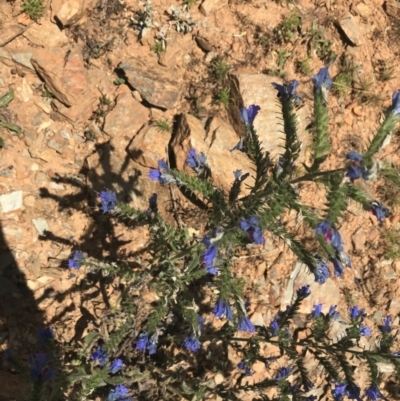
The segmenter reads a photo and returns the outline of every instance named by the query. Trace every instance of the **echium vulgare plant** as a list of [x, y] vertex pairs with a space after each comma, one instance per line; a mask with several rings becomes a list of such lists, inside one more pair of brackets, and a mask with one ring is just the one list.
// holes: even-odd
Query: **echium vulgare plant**
[[[88, 274], [99, 270], [106, 275], [118, 277], [124, 288], [118, 305], [104, 319], [113, 323], [110, 330], [103, 328], [88, 334], [68, 376], [68, 382], [73, 384], [72, 397], [83, 400], [102, 395], [109, 401], [140, 399], [200, 400], [218, 396], [222, 400], [242, 400], [245, 392], [253, 392], [255, 400], [316, 400], [328, 392], [328, 399], [385, 399], [379, 363], [392, 364], [398, 381], [400, 374], [400, 351], [393, 349], [395, 333], [390, 316], [385, 317], [382, 325], [373, 330], [364, 323], [366, 312], [356, 306], [351, 307], [343, 321], [339, 319], [338, 305], [316, 304], [300, 331], [297, 318], [302, 302], [310, 295], [311, 288], [307, 285], [298, 289], [290, 305], [278, 312], [267, 327], [255, 325], [248, 316], [248, 305], [244, 298], [245, 281], [233, 273], [235, 251], [248, 243], [261, 247], [266, 241], [266, 234], [283, 242], [308, 269], [317, 283], [322, 286], [331, 274], [341, 277], [352, 264], [338, 227], [349, 199], [353, 199], [375, 215], [379, 224], [389, 213], [387, 208], [353, 183], [356, 179], [373, 180], [380, 174], [400, 185], [397, 172], [377, 160], [376, 156], [392, 134], [400, 117], [400, 91], [394, 92], [393, 101], [378, 132], [363, 153], [352, 151], [347, 154], [348, 164], [335, 170], [324, 170], [323, 165], [330, 153], [331, 145], [328, 126], [329, 94], [332, 82], [327, 68], [322, 68], [312, 80], [314, 87], [314, 126], [311, 162], [303, 163], [304, 173], [294, 174], [301, 147], [298, 137], [296, 111], [298, 82], [294, 80], [286, 84], [273, 84], [282, 109], [284, 146], [279, 159], [274, 163], [263, 149], [254, 126], [260, 108], [257, 104], [242, 108], [241, 115], [244, 126], [244, 135], [237, 144], [226, 144], [235, 152], [244, 152], [254, 164], [254, 172], [233, 171], [234, 181], [228, 193], [213, 185], [212, 173], [205, 154], [195, 149], [189, 150], [186, 160], [190, 173], [172, 167], [164, 160], [158, 161], [158, 169], [150, 169], [148, 178], [162, 185], [174, 186], [190, 195], [207, 216], [204, 235], [200, 238], [191, 238], [187, 225], [169, 225], [158, 211], [156, 193], [150, 198], [148, 210], [137, 210], [119, 201], [113, 190], [99, 193], [103, 213], [138, 226], [149, 225], [148, 266], [135, 269], [120, 261], [109, 262], [97, 261], [76, 250], [69, 261], [70, 269], [88, 268]], [[289, 211], [296, 211], [313, 231], [320, 248], [310, 250], [281, 224], [281, 217]], [[311, 181], [326, 189], [326, 203], [321, 212], [301, 203], [299, 183]], [[369, 379], [362, 389], [356, 378], [354, 368], [357, 364], [365, 367]], [[256, 363], [263, 366], [265, 379], [250, 380]], [[151, 303], [144, 305], [139, 294], [150, 288], [155, 294]], [[228, 357], [228, 349], [234, 349], [243, 359], [234, 367]], [[330, 335], [334, 324], [343, 324], [342, 336]], [[263, 352], [268, 344], [274, 351], [268, 355]], [[232, 372], [237, 372], [236, 380], [226, 380]], [[213, 380], [219, 372], [225, 380]], [[212, 324], [211, 315], [222, 323]]]

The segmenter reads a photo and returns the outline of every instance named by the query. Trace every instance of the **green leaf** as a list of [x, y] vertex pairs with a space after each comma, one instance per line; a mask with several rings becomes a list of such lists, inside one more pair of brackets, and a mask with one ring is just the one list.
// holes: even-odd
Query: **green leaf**
[[96, 339], [100, 337], [100, 333], [93, 331], [86, 335], [83, 342], [83, 351], [84, 351], [92, 347]]
[[5, 107], [14, 99], [14, 90], [12, 90], [5, 95], [0, 98], [0, 108]]
[[22, 130], [18, 125], [12, 124], [7, 123], [1, 120], [0, 121], [0, 126], [2, 126], [10, 130], [11, 131], [15, 132], [17, 135], [21, 134]]

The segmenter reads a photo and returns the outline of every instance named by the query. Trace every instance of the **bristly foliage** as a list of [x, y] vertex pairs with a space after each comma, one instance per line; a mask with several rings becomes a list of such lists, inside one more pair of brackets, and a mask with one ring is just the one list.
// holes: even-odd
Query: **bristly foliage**
[[[217, 395], [223, 399], [239, 401], [238, 392], [261, 391], [274, 386], [279, 401], [312, 399], [306, 393], [313, 385], [314, 371], [306, 367], [310, 356], [322, 368], [320, 378], [326, 389], [333, 382], [358, 396], [361, 390], [356, 386], [354, 368], [350, 356], [366, 362], [374, 392], [381, 383], [377, 362], [391, 362], [400, 376], [400, 363], [393, 347], [393, 339], [390, 315], [384, 320], [379, 341], [370, 341], [370, 350], [361, 349], [360, 337], [372, 335], [373, 331], [363, 324], [364, 313], [357, 308], [350, 311], [350, 322], [340, 339], [331, 337], [332, 322], [340, 317], [335, 304], [322, 313], [323, 298], [303, 323], [300, 337], [298, 317], [303, 300], [310, 295], [312, 286], [308, 285], [296, 289], [290, 305], [284, 305], [268, 325], [255, 324], [254, 307], [243, 296], [253, 290], [235, 261], [244, 256], [244, 246], [267, 252], [270, 238], [278, 239], [290, 248], [296, 258], [307, 266], [320, 286], [329, 279], [329, 262], [334, 263], [335, 275], [341, 275], [340, 264], [351, 266], [350, 256], [345, 253], [343, 240], [337, 230], [350, 198], [373, 212], [379, 223], [390, 214], [388, 208], [353, 183], [357, 179], [369, 179], [369, 163], [375, 166], [378, 162], [372, 159], [393, 131], [400, 112], [400, 90], [393, 97], [393, 107], [364, 157], [354, 151], [347, 154], [347, 166], [327, 171], [320, 169], [331, 148], [328, 130], [328, 113], [327, 92], [331, 84], [327, 68], [323, 68], [313, 79], [315, 86], [314, 112], [315, 134], [311, 168], [306, 166], [306, 173], [296, 177], [295, 163], [300, 154], [295, 107], [297, 80], [285, 85], [273, 84], [278, 91], [282, 110], [285, 145], [278, 163], [270, 160], [254, 127], [254, 120], [260, 107], [252, 104], [240, 111], [246, 134], [233, 150], [245, 152], [254, 165], [254, 185], [246, 185], [246, 194], [241, 194], [242, 184], [250, 172], [241, 173], [240, 166], [234, 166], [234, 181], [230, 189], [216, 188], [213, 173], [204, 153], [191, 149], [185, 163], [197, 174], [171, 169], [163, 159], [158, 162], [158, 170], [150, 170], [150, 179], [166, 185], [175, 185], [202, 213], [203, 220], [198, 227], [190, 227], [187, 221], [175, 224], [158, 212], [156, 193], [149, 200], [149, 210], [141, 211], [119, 202], [112, 191], [102, 192], [103, 212], [120, 220], [148, 226], [148, 236], [145, 247], [137, 252], [139, 258], [105, 262], [96, 260], [79, 252], [79, 267], [74, 253], [71, 265], [74, 269], [82, 266], [101, 273], [102, 278], [118, 277], [121, 294], [97, 330], [87, 335], [71, 369], [70, 382], [77, 399], [86, 399], [96, 387], [143, 382], [143, 386], [118, 389], [123, 397], [137, 390], [134, 398], [151, 398], [146, 391], [151, 387], [162, 389], [162, 397], [168, 401], [187, 399], [200, 401]], [[236, 369], [241, 372], [234, 385], [215, 384], [213, 377], [217, 370], [225, 374], [227, 367], [232, 370], [228, 347], [232, 347], [243, 359]], [[316, 207], [317, 200], [309, 205], [302, 204], [302, 184], [305, 180], [313, 182], [326, 191], [326, 202], [322, 211]], [[252, 366], [258, 361], [264, 362], [272, 372], [268, 379], [244, 381], [243, 377], [253, 375]], [[286, 218], [292, 211], [296, 216], [296, 226], [301, 224], [316, 240], [303, 242]], [[390, 166], [384, 165], [380, 172], [384, 178], [400, 186], [399, 173]], [[267, 359], [263, 351], [265, 343], [273, 345], [275, 355]], [[207, 355], [214, 352], [217, 345], [219, 352], [210, 365]], [[209, 313], [224, 322], [210, 325]], [[117, 400], [117, 388], [113, 388], [107, 399]], [[205, 380], [193, 371], [203, 372], [213, 379]], [[226, 67], [222, 66], [221, 79], [226, 80]], [[361, 174], [349, 177], [352, 168]], [[262, 392], [257, 399], [270, 400]], [[253, 264], [249, 262], [247, 268], [254, 269]], [[93, 352], [104, 356], [94, 358]], [[236, 331], [249, 333], [236, 335]]]
[[343, 213], [347, 207], [347, 198], [346, 187], [342, 185], [342, 175], [336, 174], [330, 177], [326, 181], [328, 193], [327, 194], [327, 199], [326, 208], [324, 214], [324, 220], [329, 221], [333, 225], [337, 224]]
[[387, 115], [378, 132], [374, 137], [367, 151], [363, 156], [367, 167], [372, 167], [372, 158], [375, 154], [379, 152], [387, 137], [391, 135], [395, 131], [396, 125], [399, 120], [399, 115], [394, 112], [396, 111], [390, 111]]
[[281, 158], [283, 159], [282, 166], [282, 173], [278, 177], [279, 181], [285, 178], [290, 170], [291, 167], [295, 162], [298, 158], [300, 154], [301, 144], [298, 139], [297, 130], [297, 117], [294, 110], [293, 99], [289, 97], [284, 97], [282, 96], [280, 100], [282, 107], [283, 122], [285, 137], [285, 151]]
[[320, 165], [328, 158], [328, 153], [331, 148], [330, 137], [328, 129], [329, 118], [328, 117], [328, 106], [326, 101], [321, 91], [314, 91], [314, 110], [315, 132], [313, 147], [313, 156], [312, 154], [313, 163], [311, 167], [304, 166], [308, 172], [314, 172], [320, 169]]

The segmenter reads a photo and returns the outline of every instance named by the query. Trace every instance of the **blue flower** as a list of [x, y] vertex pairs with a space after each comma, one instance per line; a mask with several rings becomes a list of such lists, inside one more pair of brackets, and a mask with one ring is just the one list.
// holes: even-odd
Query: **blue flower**
[[243, 138], [239, 139], [241, 140], [229, 151], [232, 152], [233, 150], [237, 150], [242, 151], [243, 149]]
[[293, 80], [287, 84], [281, 85], [274, 82], [272, 82], [272, 85], [284, 99], [288, 99], [294, 95], [299, 84], [297, 80]]
[[312, 81], [315, 87], [315, 89], [320, 91], [324, 89], [329, 90], [330, 89], [332, 85], [332, 81], [329, 74], [328, 68], [323, 67], [325, 68], [321, 68], [317, 74], [317, 75], [312, 78]]
[[307, 297], [311, 294], [310, 285], [306, 285], [301, 287], [297, 290], [297, 294], [298, 298], [302, 298], [303, 299]]
[[154, 181], [159, 181], [161, 185], [172, 183], [180, 185], [183, 182], [179, 179], [174, 177], [170, 174], [168, 174], [169, 168], [166, 162], [162, 159], [157, 162], [159, 163], [158, 164], [159, 170], [150, 169], [149, 174], [150, 179]]
[[202, 316], [198, 315], [198, 324], [199, 322], [198, 329], [200, 330], [202, 329], [205, 322], [205, 320]]
[[337, 252], [339, 252], [343, 251], [343, 241], [340, 234], [336, 229], [332, 229], [329, 222], [325, 221], [318, 223], [316, 230], [315, 229], [316, 234], [320, 234], [324, 236], [325, 241], [331, 245]]
[[189, 350], [195, 353], [196, 352], [201, 348], [201, 343], [195, 334], [191, 334], [191, 335], [185, 338], [184, 341], [184, 346]]
[[333, 305], [335, 306], [331, 306], [329, 310], [328, 315], [329, 316], [334, 320], [337, 320], [338, 319], [340, 315], [339, 312], [336, 311], [337, 305]]
[[197, 172], [198, 172], [201, 167], [206, 166], [206, 157], [204, 153], [200, 151], [200, 156], [197, 156], [196, 150], [192, 148], [191, 150], [190, 148], [188, 155], [186, 159], [186, 164], [191, 168]]
[[345, 394], [345, 392], [347, 384], [345, 383], [337, 383], [336, 382], [335, 387], [332, 391], [332, 394], [335, 400], [336, 401], [342, 400]]
[[68, 261], [68, 267], [73, 269], [77, 269], [77, 270], [82, 266], [82, 262], [84, 259], [85, 258], [82, 252], [78, 251], [75, 251], [73, 254], [72, 259], [71, 257]]
[[360, 397], [360, 388], [353, 383], [349, 383], [347, 384], [346, 385], [345, 394], [347, 397], [351, 399], [355, 399], [359, 401], [362, 401]]
[[256, 216], [252, 215], [247, 219], [241, 218], [239, 222], [239, 224], [240, 228], [248, 233], [248, 236], [251, 241], [257, 244], [263, 244], [265, 243], [265, 239], [263, 238], [263, 234], [262, 230], [259, 226], [260, 218]]
[[322, 304], [318, 304], [313, 306], [314, 309], [312, 313], [311, 312], [311, 316], [314, 318], [318, 318], [321, 314], [322, 310]]
[[314, 271], [315, 281], [319, 283], [320, 284], [324, 284], [329, 276], [329, 273], [328, 266], [325, 260], [324, 260], [320, 257], [316, 256], [317, 262], [317, 264]]
[[161, 177], [161, 173], [162, 174], [160, 171], [152, 169], [150, 169], [149, 174], [150, 179], [152, 179], [154, 181], [159, 181]]
[[334, 268], [334, 272], [335, 276], [340, 277], [343, 275], [344, 268], [341, 262], [338, 258], [334, 257], [335, 258], [331, 258], [331, 260], [333, 264]]
[[275, 319], [271, 322], [270, 326], [270, 330], [273, 337], [274, 336], [278, 335], [279, 327], [279, 325], [276, 319]]
[[387, 317], [383, 319], [383, 325], [378, 326], [383, 333], [390, 333], [392, 329], [391, 322], [391, 316], [387, 316]]
[[169, 169], [169, 168], [165, 160], [164, 159], [160, 159], [158, 162], [158, 164], [159, 170], [163, 170], [168, 171]]
[[387, 401], [387, 398], [383, 396], [378, 387], [374, 386], [368, 388], [365, 393], [369, 400], [373, 401], [377, 401], [379, 397], [380, 398]]
[[392, 96], [392, 106], [393, 110], [396, 115], [400, 114], [400, 90], [398, 90], [394, 92]]
[[110, 373], [113, 374], [117, 373], [118, 372], [122, 369], [123, 365], [123, 364], [122, 360], [117, 358], [111, 363], [110, 368]]
[[138, 339], [136, 342], [136, 349], [140, 351], [145, 351], [147, 347], [148, 341], [148, 333], [146, 332], [140, 334]]
[[371, 212], [376, 216], [379, 223], [381, 223], [383, 218], [388, 217], [390, 213], [388, 208], [385, 207], [382, 203], [377, 201], [373, 201], [371, 205]]
[[233, 318], [231, 308], [228, 302], [224, 301], [221, 299], [219, 299], [216, 304], [213, 310], [213, 312], [216, 317], [220, 318], [224, 315], [228, 320], [232, 320]]
[[100, 366], [104, 366], [106, 363], [108, 356], [108, 355], [99, 345], [96, 350], [91, 353], [91, 357], [94, 362], [99, 362]]
[[351, 151], [346, 154], [346, 158], [354, 162], [356, 162], [361, 163], [363, 160], [363, 158], [361, 154], [355, 151]]
[[207, 266], [212, 266], [213, 264], [213, 262], [217, 254], [218, 249], [216, 245], [210, 244], [210, 246], [203, 252], [202, 257], [203, 261], [205, 262]]
[[158, 340], [158, 336], [155, 332], [149, 339], [148, 332], [144, 332], [139, 335], [139, 337], [137, 341], [136, 339], [135, 346], [136, 344], [136, 349], [140, 351], [144, 351], [148, 350], [150, 355], [156, 353], [157, 344]]
[[244, 361], [242, 361], [237, 365], [239, 369], [244, 371], [247, 377], [248, 376], [252, 376], [252, 373], [249, 367], [248, 367], [246, 362]]
[[[328, 221], [324, 221], [319, 223], [318, 223], [316, 228], [315, 231], [316, 234], [321, 234], [325, 236], [326, 235], [331, 232], [330, 224]], [[330, 237], [329, 238], [330, 240]]]
[[356, 306], [353, 306], [349, 308], [349, 311], [351, 319], [354, 320], [358, 319], [358, 318], [366, 316], [365, 311], [365, 309], [360, 309]]
[[39, 337], [39, 341], [41, 345], [43, 345], [50, 341], [54, 339], [54, 333], [53, 329], [49, 327], [44, 327], [46, 328], [39, 329], [38, 333]]
[[158, 334], [156, 333], [154, 333], [150, 338], [148, 342], [147, 349], [149, 353], [149, 355], [151, 355], [155, 354], [157, 350], [158, 340]]
[[28, 363], [30, 366], [30, 371], [31, 379], [35, 382], [44, 382], [49, 381], [53, 379], [55, 375], [55, 369], [48, 366], [52, 358], [50, 355], [43, 353], [38, 353], [34, 356], [30, 355], [28, 358]]
[[114, 210], [116, 206], [117, 202], [117, 200], [115, 192], [110, 190], [111, 191], [101, 191], [100, 194], [101, 204], [101, 208], [104, 214], [105, 213]]
[[110, 392], [108, 396], [107, 401], [130, 401], [133, 399], [130, 397], [126, 397], [129, 391], [124, 385], [117, 385], [115, 389], [110, 390]]
[[352, 166], [349, 166], [346, 174], [346, 177], [350, 178], [351, 180], [355, 180], [360, 178], [362, 175], [362, 171], [360, 167], [354, 165], [350, 165]]
[[359, 326], [359, 332], [360, 336], [370, 336], [371, 334], [371, 329], [369, 327], [365, 326], [361, 323]]
[[290, 367], [282, 367], [279, 372], [275, 378], [275, 380], [279, 381], [285, 378], [291, 374], [292, 370]]
[[261, 108], [257, 105], [251, 105], [246, 109], [247, 108], [242, 108], [241, 111], [241, 117], [243, 121], [246, 126], [252, 125], [256, 116], [257, 116], [258, 112]]
[[336, 229], [332, 229], [331, 232], [331, 238], [330, 243], [333, 248], [338, 252], [342, 252], [343, 250], [343, 242], [342, 238], [340, 234]]
[[255, 328], [254, 326], [248, 318], [244, 316], [242, 316], [239, 318], [238, 325], [238, 329], [242, 331], [247, 331], [251, 333], [253, 333], [255, 332]]
[[246, 173], [242, 175], [242, 171], [241, 170], [237, 170], [233, 172], [235, 179], [241, 182], [242, 182], [247, 178], [249, 177], [250, 173]]

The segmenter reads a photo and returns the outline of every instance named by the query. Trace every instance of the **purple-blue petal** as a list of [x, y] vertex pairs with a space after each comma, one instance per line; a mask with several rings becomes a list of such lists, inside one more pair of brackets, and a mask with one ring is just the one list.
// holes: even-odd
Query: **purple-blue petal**
[[392, 107], [395, 114], [400, 114], [400, 90], [398, 90], [394, 92], [392, 96]]
[[252, 333], [256, 332], [255, 331], [255, 327], [247, 317], [246, 317], [243, 316], [239, 318], [238, 325], [238, 329], [242, 331], [246, 331]]
[[351, 151], [346, 154], [346, 158], [352, 161], [358, 162], [362, 162], [363, 160], [363, 158], [361, 154], [356, 151]]

